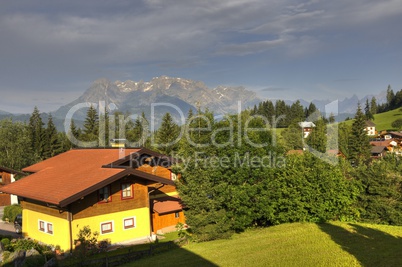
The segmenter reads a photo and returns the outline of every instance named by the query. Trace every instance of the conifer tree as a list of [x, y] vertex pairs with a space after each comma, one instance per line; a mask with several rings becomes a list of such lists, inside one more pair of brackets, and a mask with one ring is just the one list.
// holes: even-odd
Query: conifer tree
[[365, 110], [365, 114], [366, 120], [374, 120], [374, 117], [372, 113], [371, 114], [371, 109], [368, 99], [366, 99]]
[[322, 153], [325, 153], [326, 151], [327, 138], [326, 133], [326, 125], [323, 119], [321, 118], [315, 122], [316, 127], [314, 129], [309, 135], [307, 138], [307, 144], [312, 148]]
[[53, 119], [51, 114], [49, 114], [48, 120], [47, 127], [44, 132], [44, 150], [43, 155], [44, 159], [52, 157], [62, 152], [61, 143], [57, 130], [53, 122]]
[[137, 116], [137, 117], [133, 123], [131, 120], [126, 124], [127, 128], [127, 133], [126, 135], [127, 139], [133, 144], [130, 146], [139, 147], [147, 147], [149, 146], [149, 142], [148, 138], [150, 134], [149, 131], [149, 124], [144, 112], [142, 112], [141, 116]]
[[156, 143], [154, 144], [156, 147], [160, 152], [168, 155], [169, 154], [173, 151], [177, 149], [178, 145], [178, 137], [180, 132], [180, 128], [179, 127], [173, 120], [173, 118], [170, 113], [166, 113], [162, 118], [162, 122], [160, 127], [159, 128], [156, 133], [156, 137], [155, 139]]
[[38, 157], [39, 159], [43, 159], [44, 145], [44, 124], [40, 115], [39, 109], [35, 106], [32, 114], [29, 120], [29, 124], [28, 124], [30, 136], [31, 144], [31, 148], [37, 158]]
[[352, 125], [351, 135], [350, 135], [348, 147], [349, 159], [354, 165], [359, 165], [367, 162], [370, 156], [370, 148], [371, 148], [367, 134], [366, 129], [365, 131], [366, 125], [366, 119], [361, 109], [360, 104], [358, 104], [357, 113], [356, 111], [355, 119]]
[[312, 102], [311, 101], [309, 105], [307, 109], [306, 107], [305, 114], [305, 118], [307, 118], [315, 112], [317, 111], [317, 109], [316, 105]]
[[73, 148], [77, 147], [78, 144], [77, 144], [71, 141], [74, 140], [70, 137], [74, 137], [77, 140], [79, 140], [81, 132], [81, 129], [77, 127], [73, 119], [71, 119], [71, 122], [69, 132], [67, 133], [67, 137], [69, 140], [69, 147], [71, 148]]
[[90, 145], [94, 146], [97, 146], [98, 142], [99, 124], [99, 120], [97, 112], [95, 108], [91, 105], [88, 110], [86, 118], [84, 124], [84, 131], [82, 137], [83, 141], [86, 141], [95, 142]]
[[377, 114], [377, 102], [375, 97], [372, 97], [370, 107], [371, 114], [373, 115]]

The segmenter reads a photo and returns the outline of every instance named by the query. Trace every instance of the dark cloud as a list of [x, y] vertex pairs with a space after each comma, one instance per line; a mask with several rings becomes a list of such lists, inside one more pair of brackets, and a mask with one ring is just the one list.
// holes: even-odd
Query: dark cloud
[[[24, 0], [20, 1], [5, 1], [0, 8], [0, 32], [1, 36], [0, 57], [0, 91], [18, 89], [25, 92], [52, 91], [64, 96], [66, 90], [77, 92], [85, 90], [90, 82], [99, 78], [100, 74], [109, 73], [113, 79], [146, 79], [172, 72], [180, 76], [180, 72], [192, 77], [202, 77], [205, 83], [219, 83], [219, 77], [233, 78], [232, 83], [277, 84], [279, 88], [265, 88], [260, 92], [280, 92], [296, 87], [288, 79], [304, 84], [306, 92], [322, 81], [320, 76], [329, 76], [324, 79], [330, 82], [349, 74], [360, 77], [366, 77], [377, 71], [378, 75], [391, 72], [377, 58], [386, 62], [385, 56], [398, 62], [388, 66], [398, 66], [401, 58], [400, 49], [402, 42], [401, 34], [395, 25], [401, 24], [402, 12], [399, 0], [318, 1], [276, 0], [245, 0], [201, 1], [153, 0], [133, 1], [87, 0], [83, 1]], [[215, 69], [227, 69], [226, 73], [217, 76]], [[256, 60], [261, 61], [261, 71], [256, 70]], [[376, 61], [369, 64], [361, 64], [368, 58]], [[275, 77], [266, 77], [270, 71], [276, 73]], [[362, 85], [355, 90], [368, 89]], [[276, 77], [290, 76], [285, 79]], [[302, 72], [308, 75], [296, 75]]]

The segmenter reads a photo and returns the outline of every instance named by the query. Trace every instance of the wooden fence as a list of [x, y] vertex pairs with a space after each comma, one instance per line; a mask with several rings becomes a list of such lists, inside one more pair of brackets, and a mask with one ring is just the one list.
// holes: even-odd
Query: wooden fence
[[70, 265], [64, 265], [61, 260], [58, 265], [65, 267], [82, 266], [82, 267], [86, 266], [107, 267], [111, 267], [118, 266], [130, 262], [140, 259], [144, 257], [156, 254], [167, 251], [178, 246], [172, 241], [163, 243], [153, 244], [150, 245], [149, 249], [145, 250], [137, 251], [133, 251], [123, 254], [111, 256], [105, 255], [107, 256], [103, 258], [89, 259], [85, 260], [79, 263], [74, 263]]

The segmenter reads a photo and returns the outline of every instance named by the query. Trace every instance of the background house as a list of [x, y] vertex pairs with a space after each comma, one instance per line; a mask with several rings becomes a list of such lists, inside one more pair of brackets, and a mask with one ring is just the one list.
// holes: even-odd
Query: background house
[[371, 121], [366, 121], [365, 124], [365, 130], [369, 136], [373, 136], [377, 134], [375, 124]]
[[16, 195], [5, 193], [2, 192], [1, 188], [5, 185], [7, 185], [16, 181], [16, 177], [19, 176], [26, 176], [26, 174], [12, 169], [0, 166], [0, 206], [6, 206], [14, 204], [18, 204], [18, 199]]
[[317, 126], [312, 122], [311, 122], [303, 121], [305, 122], [300, 122], [298, 123], [302, 130], [302, 132], [303, 138], [307, 138], [313, 129], [313, 128]]

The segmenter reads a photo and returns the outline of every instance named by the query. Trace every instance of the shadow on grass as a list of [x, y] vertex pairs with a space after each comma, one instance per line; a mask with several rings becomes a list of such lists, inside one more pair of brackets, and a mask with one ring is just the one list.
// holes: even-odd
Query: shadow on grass
[[401, 255], [402, 247], [402, 238], [399, 238], [379, 230], [370, 228], [355, 224], [348, 224], [353, 228], [349, 231], [342, 227], [327, 223], [319, 224], [320, 229], [331, 237], [333, 241], [340, 245], [342, 249], [352, 255], [364, 266], [402, 266], [402, 259]]
[[150, 266], [179, 267], [197, 266], [208, 267], [217, 267], [218, 265], [182, 247], [176, 245], [175, 247], [168, 251], [148, 257], [144, 257], [136, 261], [131, 262], [121, 266], [122, 267], [152, 267]]

